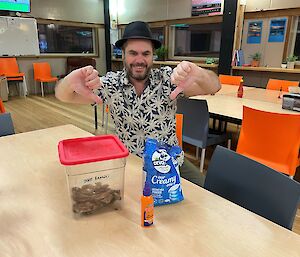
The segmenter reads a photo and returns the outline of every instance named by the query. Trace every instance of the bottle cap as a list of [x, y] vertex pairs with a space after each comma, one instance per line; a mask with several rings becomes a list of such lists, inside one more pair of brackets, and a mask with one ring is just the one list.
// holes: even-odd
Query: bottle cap
[[146, 196], [150, 196], [151, 194], [151, 189], [149, 183], [146, 182], [143, 190], [143, 195]]

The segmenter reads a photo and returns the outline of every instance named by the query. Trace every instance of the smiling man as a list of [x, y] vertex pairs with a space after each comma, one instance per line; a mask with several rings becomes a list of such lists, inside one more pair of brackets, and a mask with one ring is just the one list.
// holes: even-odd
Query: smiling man
[[216, 92], [220, 89], [220, 85], [217, 75], [211, 71], [203, 69], [193, 63], [185, 61], [181, 62], [174, 70], [167, 66], [156, 69], [152, 69], [154, 50], [160, 47], [161, 43], [157, 40], [153, 38], [149, 27], [147, 23], [140, 21], [136, 21], [127, 25], [122, 38], [115, 43], [117, 47], [122, 48], [124, 69], [116, 72], [109, 72], [100, 79], [97, 71], [90, 66], [79, 69], [72, 72], [61, 81], [56, 88], [56, 94], [57, 98], [66, 102], [81, 103], [99, 103], [103, 101], [108, 104], [111, 116], [115, 125], [117, 135], [127, 147], [131, 153], [142, 156], [146, 137], [151, 137], [172, 145], [177, 145], [175, 117], [176, 111], [176, 99], [178, 95], [190, 96], [202, 94], [211, 94]]

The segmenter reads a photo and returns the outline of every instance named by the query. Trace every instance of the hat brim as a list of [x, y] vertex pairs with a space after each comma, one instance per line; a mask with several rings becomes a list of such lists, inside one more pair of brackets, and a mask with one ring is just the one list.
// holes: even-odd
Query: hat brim
[[161, 47], [161, 42], [155, 39], [153, 39], [146, 37], [129, 37], [127, 38], [123, 38], [117, 41], [116, 40], [115, 46], [119, 48], [122, 48], [123, 44], [129, 39], [144, 39], [152, 41], [153, 44], [155, 49], [157, 49]]

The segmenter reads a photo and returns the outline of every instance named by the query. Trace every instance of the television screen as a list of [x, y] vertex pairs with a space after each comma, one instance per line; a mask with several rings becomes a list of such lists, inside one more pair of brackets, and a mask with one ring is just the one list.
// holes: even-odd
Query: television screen
[[0, 0], [0, 10], [7, 11], [24, 12], [30, 12], [30, 0]]

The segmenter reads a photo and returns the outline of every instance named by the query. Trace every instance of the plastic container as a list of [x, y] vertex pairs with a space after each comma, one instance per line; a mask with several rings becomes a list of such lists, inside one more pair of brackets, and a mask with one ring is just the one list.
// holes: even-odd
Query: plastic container
[[61, 164], [65, 165], [70, 198], [73, 212], [79, 215], [88, 214], [110, 210], [119, 209], [122, 207], [124, 195], [124, 175], [126, 159], [129, 153], [127, 149], [117, 137], [113, 135], [105, 135], [103, 136], [97, 136], [82, 138], [69, 139], [60, 141], [58, 145], [59, 156]]

